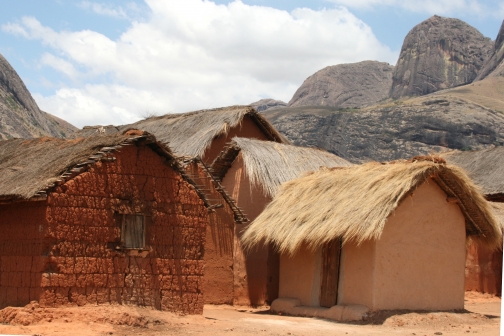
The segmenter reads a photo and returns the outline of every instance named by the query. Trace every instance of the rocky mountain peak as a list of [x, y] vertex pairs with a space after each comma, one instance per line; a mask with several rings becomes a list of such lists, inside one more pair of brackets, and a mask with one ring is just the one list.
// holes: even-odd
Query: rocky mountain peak
[[0, 54], [0, 86], [2, 86], [12, 93], [12, 94], [19, 102], [23, 107], [32, 112], [36, 112], [39, 111], [39, 108], [21, 79], [16, 72], [5, 58]]
[[357, 108], [373, 104], [383, 99], [387, 98], [392, 82], [392, 74], [393, 66], [387, 63], [375, 61], [364, 61], [359, 63], [341, 64], [327, 67], [308, 77], [296, 92], [288, 104], [290, 107], [309, 106], [328, 106], [340, 108]]
[[482, 69], [475, 80], [480, 80], [489, 77], [493, 77], [504, 76], [504, 19], [503, 21], [496, 39], [491, 55], [485, 63]]
[[390, 97], [397, 98], [408, 96], [420, 96], [444, 89], [470, 83], [475, 79], [492, 52], [493, 46], [491, 39], [484, 37], [477, 29], [458, 19], [442, 17], [435, 15], [414, 27], [407, 35], [404, 41], [397, 64], [394, 69], [392, 86], [390, 92]]
[[265, 98], [267, 99], [262, 99], [253, 103], [250, 104], [250, 106], [254, 107], [258, 112], [285, 107], [288, 105], [284, 102], [280, 100], [270, 99], [272, 98]]
[[45, 136], [64, 137], [77, 129], [74, 126], [48, 113], [41, 111], [23, 82], [17, 73], [4, 57], [0, 54], [0, 140], [14, 137], [21, 138], [31, 138], [41, 136]]

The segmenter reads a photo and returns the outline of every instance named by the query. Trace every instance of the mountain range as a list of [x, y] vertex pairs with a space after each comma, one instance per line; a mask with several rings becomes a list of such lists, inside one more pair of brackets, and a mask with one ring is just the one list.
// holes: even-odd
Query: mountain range
[[322, 148], [353, 162], [393, 160], [453, 149], [467, 150], [504, 145], [504, 21], [495, 41], [486, 38], [474, 28], [460, 20], [434, 16], [414, 27], [407, 35], [396, 66], [373, 61], [337, 65], [325, 68], [307, 78], [284, 108], [279, 101], [273, 109], [265, 109], [263, 113], [279, 131], [288, 137], [294, 144]]
[[[383, 62], [369, 61], [331, 66], [324, 68], [307, 78], [288, 103], [272, 99], [264, 99], [251, 104], [271, 121], [275, 127], [295, 144], [305, 146], [323, 148], [353, 162], [378, 161], [391, 160], [453, 149], [467, 150], [504, 145], [504, 21], [494, 41], [485, 37], [477, 30], [461, 20], [434, 16], [417, 25], [406, 35], [396, 66]], [[0, 54], [0, 139], [16, 137], [28, 138], [42, 136], [67, 137], [76, 130], [74, 126], [48, 113], [41, 111], [15, 71]]]

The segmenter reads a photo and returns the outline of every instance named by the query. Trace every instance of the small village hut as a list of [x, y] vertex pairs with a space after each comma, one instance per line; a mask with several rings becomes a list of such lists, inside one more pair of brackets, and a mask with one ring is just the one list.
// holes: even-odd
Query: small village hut
[[[253, 108], [249, 106], [231, 106], [220, 108], [203, 110], [185, 113], [174, 113], [161, 116], [153, 116], [129, 125], [117, 126], [103, 126], [84, 127], [81, 131], [74, 133], [73, 137], [82, 137], [99, 134], [112, 134], [132, 128], [141, 129], [153, 134], [161, 142], [170, 147], [178, 157], [187, 157], [189, 162], [196, 157], [202, 158], [201, 165], [210, 165], [231, 139], [236, 136], [286, 143], [288, 142], [266, 119]], [[205, 302], [209, 304], [233, 304], [234, 300], [233, 292], [234, 266], [234, 229], [235, 223], [243, 223], [248, 220], [233, 203], [224, 190], [219, 189], [218, 181], [210, 183], [200, 180], [194, 176], [201, 176], [201, 169], [191, 165], [191, 171], [187, 171], [202, 188], [207, 190], [211, 198], [218, 199], [226, 198], [222, 207], [213, 209], [207, 229], [205, 252], [206, 272], [203, 286], [205, 294]]]
[[[224, 149], [212, 165], [213, 174], [220, 180], [222, 185], [236, 202], [238, 207], [243, 210], [249, 220], [255, 219], [274, 196], [281, 184], [299, 177], [305, 172], [317, 170], [322, 166], [333, 167], [352, 166], [349, 162], [333, 154], [317, 149], [300, 147], [268, 141], [237, 137]], [[240, 241], [241, 232], [247, 227], [247, 222], [238, 223], [229, 234], [234, 236], [233, 269], [234, 273], [232, 290], [235, 304], [246, 305], [262, 305], [270, 302], [278, 297], [278, 282], [279, 258], [277, 253], [269, 245], [263, 245], [244, 253]]]
[[250, 225], [241, 238], [245, 246], [250, 248], [258, 244], [273, 244], [280, 253], [280, 274], [279, 299], [273, 302], [272, 310], [282, 308], [282, 300], [296, 299], [286, 311], [295, 314], [299, 306], [318, 307], [310, 311], [315, 315], [322, 310], [322, 316], [330, 310], [334, 315], [325, 317], [340, 319], [344, 307], [357, 306], [372, 310], [393, 309], [431, 310], [462, 309], [464, 305], [464, 272], [466, 241], [469, 238], [492, 249], [500, 245], [501, 229], [494, 217], [490, 206], [478, 189], [462, 170], [454, 166], [443, 164], [441, 159], [424, 157], [411, 160], [384, 164], [370, 163], [358, 166], [320, 170], [284, 184], [271, 203]]
[[[487, 149], [470, 151], [451, 151], [442, 155], [450, 163], [460, 167], [466, 171], [470, 177], [481, 189], [486, 199], [491, 201], [495, 204], [494, 209], [497, 214], [502, 213], [502, 205], [504, 205], [504, 147], [495, 147]], [[502, 291], [502, 250], [490, 250], [483, 246], [469, 242], [467, 250], [465, 287], [467, 291], [476, 291], [500, 296]]]
[[157, 142], [154, 136], [140, 131], [130, 131], [125, 134], [94, 136], [72, 140], [49, 138], [5, 140], [0, 143], [0, 307], [25, 305], [34, 300], [46, 307], [108, 303], [136, 304], [186, 314], [201, 314], [204, 303], [202, 285], [204, 266], [203, 254], [210, 202], [186, 174], [169, 148]]

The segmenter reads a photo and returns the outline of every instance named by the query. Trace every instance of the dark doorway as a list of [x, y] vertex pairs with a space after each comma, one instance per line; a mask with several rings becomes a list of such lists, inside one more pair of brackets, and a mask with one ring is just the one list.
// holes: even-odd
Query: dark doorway
[[322, 250], [322, 259], [321, 282], [320, 302], [320, 306], [325, 307], [331, 307], [337, 304], [338, 285], [340, 264], [341, 244], [341, 239], [335, 239], [324, 246]]

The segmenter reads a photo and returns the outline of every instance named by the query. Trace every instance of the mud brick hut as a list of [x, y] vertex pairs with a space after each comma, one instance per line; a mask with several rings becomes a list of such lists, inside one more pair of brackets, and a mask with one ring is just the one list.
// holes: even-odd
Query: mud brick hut
[[[487, 200], [491, 201], [494, 205], [494, 211], [499, 215], [503, 213], [504, 209], [504, 147], [497, 147], [475, 151], [453, 151], [443, 155], [448, 162], [464, 169], [473, 180], [481, 189]], [[502, 242], [500, 250], [490, 250], [484, 247], [469, 242], [467, 251], [465, 288], [469, 291], [476, 291], [501, 296], [502, 288]]]
[[[327, 152], [311, 148], [306, 148], [273, 142], [242, 138], [234, 138], [211, 166], [214, 174], [250, 220], [255, 219], [262, 211], [276, 193], [278, 188], [282, 183], [296, 178], [308, 171], [318, 170], [321, 166], [336, 167], [352, 165], [347, 161]], [[233, 263], [234, 277], [234, 304], [246, 304], [261, 305], [269, 303], [278, 297], [278, 285], [279, 255], [268, 245], [259, 246], [245, 253], [240, 242], [241, 233], [247, 227], [247, 223], [237, 223], [233, 233], [234, 239], [234, 259]]]
[[[100, 130], [107, 134], [111, 134], [131, 128], [142, 129], [155, 135], [158, 140], [169, 146], [178, 157], [187, 157], [189, 162], [196, 157], [202, 158], [201, 165], [210, 165], [232, 138], [237, 136], [285, 143], [289, 142], [276, 131], [272, 125], [253, 108], [249, 106], [232, 106], [177, 114], [167, 114], [162, 116], [147, 118], [134, 124], [121, 126], [100, 126], [86, 127], [73, 135], [77, 137], [98, 134]], [[216, 182], [208, 183], [208, 179], [204, 180], [197, 179], [196, 176], [201, 176], [201, 169], [190, 165], [189, 175], [195, 179], [197, 184], [204, 188], [211, 198], [219, 200], [226, 199], [222, 207], [214, 209], [210, 216], [210, 223], [207, 229], [207, 240], [205, 248], [205, 277], [204, 282], [205, 302], [209, 304], [251, 304], [255, 305], [262, 301], [258, 301], [253, 298], [236, 300], [234, 294], [234, 259], [235, 223], [245, 223], [247, 219]]]
[[204, 303], [202, 289], [204, 261], [203, 257], [209, 202], [180, 167], [170, 150], [151, 135], [136, 131], [123, 135], [107, 135], [69, 140], [42, 138], [30, 140], [17, 139], [0, 141], [0, 307], [25, 305], [34, 299], [45, 307], [109, 303], [134, 304], [187, 314], [201, 314]]
[[253, 246], [261, 242], [274, 244], [280, 252], [280, 277], [279, 298], [272, 303], [272, 310], [293, 314], [319, 316], [338, 320], [360, 318], [369, 310], [407, 309], [414, 310], [441, 310], [462, 309], [464, 305], [464, 272], [466, 239], [470, 238], [493, 249], [500, 245], [501, 230], [487, 202], [464, 172], [453, 166], [433, 162], [434, 158], [419, 158], [414, 160], [386, 164], [372, 163], [350, 167], [329, 169], [325, 168], [304, 177], [285, 183], [273, 200], [248, 228], [242, 238], [245, 246]]

